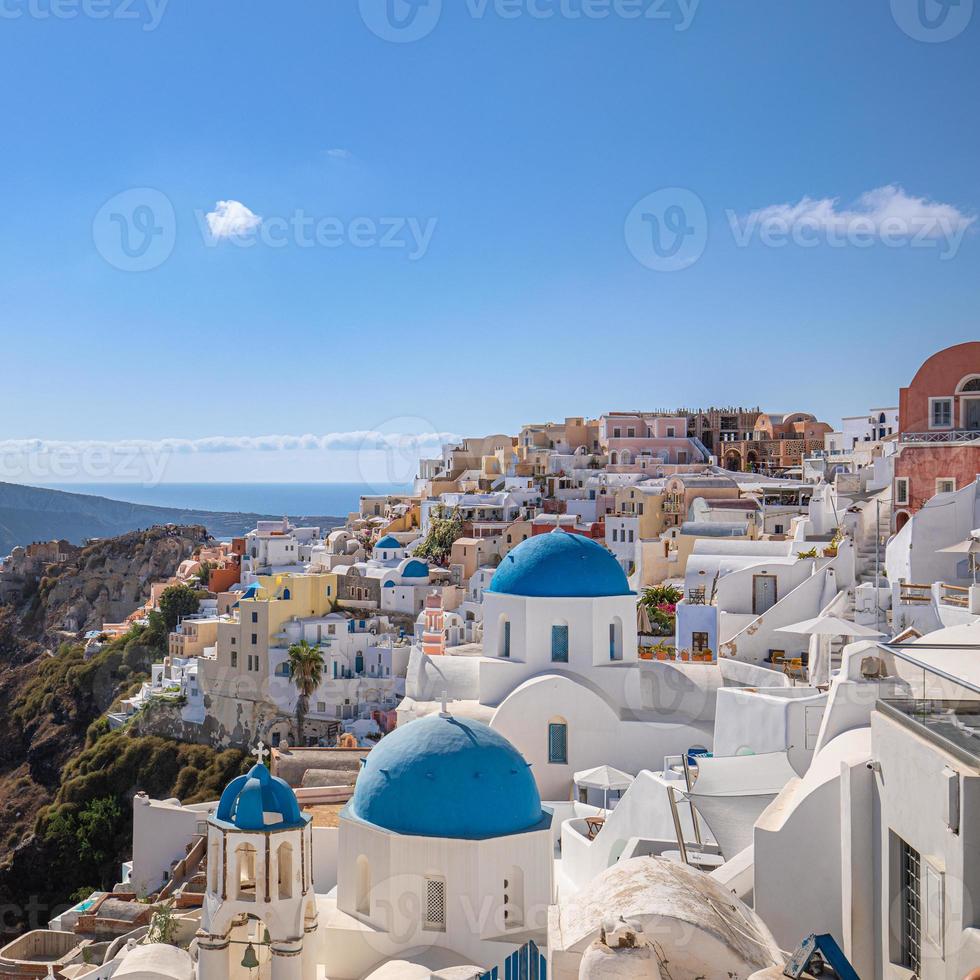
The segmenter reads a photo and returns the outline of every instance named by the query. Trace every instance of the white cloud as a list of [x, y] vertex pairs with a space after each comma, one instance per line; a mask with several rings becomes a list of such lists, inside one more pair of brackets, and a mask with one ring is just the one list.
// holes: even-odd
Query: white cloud
[[327, 156], [334, 159], [345, 160], [349, 160], [353, 157], [349, 150], [342, 148], [331, 148], [326, 151]]
[[748, 226], [762, 225], [789, 228], [806, 227], [823, 233], [845, 236], [857, 230], [869, 233], [883, 239], [944, 239], [963, 234], [976, 220], [976, 216], [966, 214], [953, 205], [909, 195], [899, 185], [887, 185], [864, 193], [849, 207], [841, 207], [839, 198], [803, 198], [796, 204], [776, 204], [751, 212], [745, 220]]
[[40, 439], [0, 440], [0, 454], [30, 454], [101, 452], [178, 454], [247, 452], [251, 451], [272, 452], [290, 450], [337, 451], [381, 451], [437, 448], [446, 443], [458, 442], [462, 438], [459, 434], [446, 432], [388, 433], [371, 429], [323, 434], [244, 436], [213, 436], [196, 439], [168, 438], [157, 440], [141, 440], [135, 439], [112, 441], [87, 440], [71, 441]]
[[221, 239], [245, 236], [256, 229], [263, 220], [241, 202], [232, 200], [224, 200], [216, 202], [215, 209], [207, 214], [206, 219], [213, 239]]

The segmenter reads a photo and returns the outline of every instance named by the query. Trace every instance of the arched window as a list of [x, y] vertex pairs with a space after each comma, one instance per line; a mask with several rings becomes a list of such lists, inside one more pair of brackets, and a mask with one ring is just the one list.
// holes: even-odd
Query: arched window
[[980, 375], [976, 375], [967, 378], [961, 381], [957, 389], [957, 393], [962, 393], [971, 392], [975, 393], [980, 392]]
[[610, 660], [617, 661], [623, 659], [623, 625], [622, 621], [619, 617], [615, 617], [609, 625], [609, 650]]
[[277, 850], [278, 894], [280, 899], [288, 899], [292, 897], [292, 846], [288, 843], [281, 843]]
[[366, 855], [360, 854], [356, 862], [356, 909], [359, 914], [370, 915], [371, 886], [371, 877], [369, 860]]
[[237, 883], [236, 896], [239, 901], [255, 901], [256, 885], [256, 848], [250, 844], [242, 843], [236, 849], [236, 877]]
[[522, 868], [516, 865], [510, 867], [504, 880], [504, 894], [503, 899], [505, 928], [519, 928], [524, 926], [524, 873]]
[[624, 450], [620, 456], [620, 463], [623, 465], [630, 465], [632, 461], [632, 457], [629, 451]]
[[283, 589], [283, 600], [291, 600], [291, 592], [289, 588]]
[[564, 718], [557, 717], [548, 722], [548, 764], [568, 764], [568, 726]]
[[220, 850], [216, 839], [210, 839], [208, 846], [208, 887], [210, 892], [217, 895], [221, 890], [219, 887], [219, 860]]
[[498, 645], [498, 655], [503, 658], [509, 658], [511, 655], [511, 623], [506, 617], [502, 617], [499, 624]]
[[551, 647], [551, 661], [557, 663], [567, 663], [569, 658], [569, 629], [567, 623], [557, 623], [552, 626]]
[[615, 452], [611, 452], [609, 461], [611, 465], [616, 465], [618, 462], [618, 454]]

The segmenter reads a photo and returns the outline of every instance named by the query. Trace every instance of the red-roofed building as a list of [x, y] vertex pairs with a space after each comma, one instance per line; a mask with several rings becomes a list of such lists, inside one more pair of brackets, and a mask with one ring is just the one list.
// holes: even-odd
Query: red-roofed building
[[980, 342], [968, 342], [942, 350], [926, 360], [907, 387], [900, 390], [899, 409], [899, 451], [896, 457], [893, 496], [894, 528], [897, 532], [924, 503], [938, 493], [953, 492], [976, 480], [980, 470]]

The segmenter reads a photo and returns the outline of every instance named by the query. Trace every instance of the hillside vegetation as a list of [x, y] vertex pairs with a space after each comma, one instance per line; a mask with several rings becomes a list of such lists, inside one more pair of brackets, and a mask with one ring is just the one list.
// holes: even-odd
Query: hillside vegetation
[[128, 727], [110, 732], [106, 712], [147, 678], [150, 665], [165, 656], [168, 630], [163, 614], [151, 614], [148, 626], [137, 625], [86, 660], [81, 642], [62, 642], [53, 653], [44, 648], [51, 639], [43, 624], [58, 620], [64, 607], [77, 608], [94, 582], [107, 589], [109, 578], [118, 577], [123, 590], [143, 601], [151, 581], [141, 573], [148, 562], [164, 578], [190, 553], [202, 529], [181, 528], [179, 535], [160, 535], [160, 528], [102, 543], [83, 552], [71, 573], [62, 572], [55, 584], [43, 584], [21, 610], [0, 605], [0, 699], [5, 706], [0, 718], [0, 906], [4, 911], [0, 929], [8, 933], [42, 925], [78, 892], [114, 885], [131, 850], [132, 798], [141, 789], [155, 797], [199, 801], [215, 797], [228, 780], [242, 771], [246, 757], [236, 750], [222, 751], [131, 733]]

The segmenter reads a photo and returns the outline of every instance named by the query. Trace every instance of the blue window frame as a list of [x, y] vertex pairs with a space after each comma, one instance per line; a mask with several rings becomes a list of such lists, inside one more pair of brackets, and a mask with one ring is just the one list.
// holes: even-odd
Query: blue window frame
[[563, 723], [550, 723], [548, 727], [548, 760], [550, 764], [567, 764], [567, 725]]
[[569, 646], [568, 641], [568, 625], [552, 625], [551, 658], [553, 662], [567, 663]]
[[511, 654], [511, 624], [509, 620], [506, 620], [503, 624], [503, 628], [502, 649], [501, 656], [505, 658], [509, 658]]

